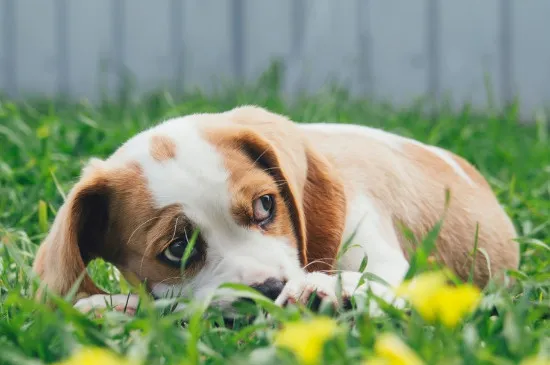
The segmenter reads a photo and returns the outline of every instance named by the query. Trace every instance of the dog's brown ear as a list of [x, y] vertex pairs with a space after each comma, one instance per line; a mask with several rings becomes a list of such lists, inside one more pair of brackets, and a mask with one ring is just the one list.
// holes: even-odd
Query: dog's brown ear
[[296, 235], [302, 263], [308, 271], [325, 270], [333, 269], [333, 265], [342, 240], [345, 221], [346, 205], [343, 183], [329, 162], [309, 144], [302, 131], [289, 119], [257, 107], [240, 107], [229, 112], [232, 121], [242, 127], [234, 139], [254, 160], [271, 173], [281, 186], [281, 192], [288, 206]]
[[346, 202], [343, 182], [326, 159], [311, 147], [307, 145], [306, 149], [307, 163], [307, 176], [304, 189], [303, 202], [304, 217], [306, 221], [307, 243], [307, 271], [332, 270], [341, 244], [345, 224], [346, 208]]
[[86, 266], [93, 258], [98, 257], [105, 243], [107, 232], [109, 228], [109, 202], [111, 195], [108, 178], [101, 170], [95, 169], [91, 171], [87, 171], [82, 178], [73, 188], [59, 211], [49, 232], [39, 249], [33, 267], [41, 280], [41, 292], [45, 288], [59, 295], [66, 295], [79, 278], [84, 275], [77, 293], [81, 295], [104, 294], [102, 290], [97, 287], [86, 272]]

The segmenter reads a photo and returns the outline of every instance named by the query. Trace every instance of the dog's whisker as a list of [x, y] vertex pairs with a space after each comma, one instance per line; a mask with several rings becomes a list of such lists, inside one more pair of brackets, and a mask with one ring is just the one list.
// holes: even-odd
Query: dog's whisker
[[176, 219], [176, 221], [174, 227], [173, 235], [172, 236], [171, 241], [173, 241], [174, 240], [176, 236], [177, 226], [179, 218], [178, 216]]
[[176, 279], [181, 279], [181, 276], [171, 276], [173, 277], [168, 277], [159, 282], [158, 283], [158, 284], [162, 284], [167, 281], [169, 280]]
[[250, 172], [256, 168], [257, 168], [257, 164], [258, 162], [268, 150], [269, 149], [266, 149], [253, 161], [252, 166], [244, 173], [246, 174], [250, 173]]
[[347, 270], [335, 269], [327, 269], [325, 270], [321, 270], [318, 272], [328, 273], [326, 274], [333, 273], [331, 274], [344, 272]]
[[314, 264], [319, 263], [325, 264], [329, 264], [329, 261], [334, 260], [333, 258], [320, 258], [313, 261], [309, 262], [302, 268], [305, 269]]
[[127, 241], [126, 245], [130, 245], [130, 242], [133, 237], [134, 234], [142, 227], [152, 221], [156, 219], [159, 219], [168, 215], [160, 215], [151, 218], [138, 225], [133, 231], [129, 237]]

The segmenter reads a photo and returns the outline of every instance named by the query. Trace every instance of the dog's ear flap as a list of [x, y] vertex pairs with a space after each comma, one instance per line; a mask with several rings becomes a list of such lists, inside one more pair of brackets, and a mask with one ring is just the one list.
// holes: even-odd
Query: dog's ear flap
[[291, 120], [261, 108], [247, 106], [234, 109], [229, 113], [233, 122], [243, 127], [235, 138], [254, 160], [268, 170], [278, 182], [285, 181], [287, 184], [280, 184], [283, 196], [288, 205], [297, 238], [301, 261], [308, 271], [325, 270], [332, 270], [341, 243], [344, 229], [346, 210], [346, 203], [343, 183], [331, 164], [309, 144], [302, 131]]
[[33, 267], [34, 272], [38, 274], [41, 281], [40, 293], [46, 288], [58, 295], [66, 295], [83, 275], [77, 293], [81, 295], [104, 294], [93, 282], [86, 271], [86, 266], [93, 258], [98, 257], [105, 243], [109, 222], [110, 209], [109, 204], [111, 193], [109, 182], [105, 174], [100, 170], [93, 169], [93, 171], [85, 171], [83, 177], [73, 188], [57, 214], [51, 229], [38, 251]]
[[313, 271], [332, 270], [340, 248], [345, 227], [346, 207], [346, 200], [343, 182], [326, 159], [308, 145], [306, 149], [307, 163], [307, 176], [304, 188], [303, 201], [303, 210], [306, 223], [307, 241], [307, 271]]

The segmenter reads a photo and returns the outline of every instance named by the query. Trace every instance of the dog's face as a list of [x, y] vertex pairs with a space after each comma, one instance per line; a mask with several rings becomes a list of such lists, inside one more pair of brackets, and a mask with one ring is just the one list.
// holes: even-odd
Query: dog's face
[[[209, 295], [221, 284], [230, 282], [256, 286], [273, 286], [273, 293], [288, 279], [304, 274], [304, 265], [309, 269], [330, 268], [340, 242], [344, 223], [345, 207], [342, 185], [330, 169], [328, 164], [305, 143], [297, 127], [287, 119], [258, 108], [242, 107], [225, 113], [196, 115], [170, 120], [133, 137], [108, 159], [91, 161], [58, 214], [49, 235], [41, 247], [35, 263], [35, 269], [50, 289], [64, 293], [73, 285], [91, 258], [100, 257], [115, 264], [125, 276], [145, 282], [155, 296], [184, 296], [201, 299]], [[86, 275], [81, 285], [81, 291], [88, 294], [98, 293], [98, 289]]]

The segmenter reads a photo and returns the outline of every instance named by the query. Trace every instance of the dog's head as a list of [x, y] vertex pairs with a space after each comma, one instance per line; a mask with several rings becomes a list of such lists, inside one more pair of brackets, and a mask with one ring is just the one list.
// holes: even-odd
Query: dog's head
[[[282, 283], [309, 270], [331, 269], [339, 245], [344, 225], [345, 205], [343, 186], [325, 159], [309, 145], [301, 130], [290, 120], [257, 107], [240, 107], [224, 113], [192, 115], [169, 120], [131, 138], [106, 160], [93, 159], [83, 171], [80, 181], [74, 186], [60, 210], [47, 237], [39, 249], [34, 268], [48, 289], [64, 295], [74, 284], [92, 259], [99, 257], [116, 265], [125, 276], [135, 277], [144, 282], [156, 297], [171, 293], [200, 299], [210, 294], [222, 283], [230, 282], [263, 287], [265, 293], [275, 296]], [[82, 295], [102, 293], [86, 274], [79, 288]]]

